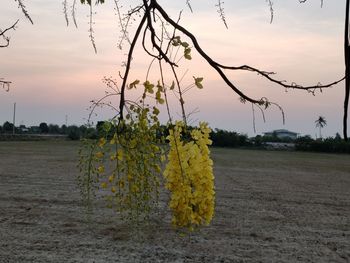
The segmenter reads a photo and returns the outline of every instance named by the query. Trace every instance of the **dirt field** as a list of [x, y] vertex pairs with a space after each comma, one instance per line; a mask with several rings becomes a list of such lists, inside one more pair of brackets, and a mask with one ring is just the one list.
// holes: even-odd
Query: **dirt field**
[[75, 183], [77, 151], [78, 144], [69, 142], [0, 142], [0, 262], [350, 262], [350, 156], [291, 152], [273, 152], [246, 150], [213, 149], [213, 157], [215, 164], [217, 202], [215, 218], [211, 226], [189, 236], [182, 237], [169, 226], [170, 217], [168, 213], [158, 221], [146, 227], [138, 234], [126, 225], [117, 220], [113, 212], [101, 204], [89, 222], [80, 201], [79, 191]]

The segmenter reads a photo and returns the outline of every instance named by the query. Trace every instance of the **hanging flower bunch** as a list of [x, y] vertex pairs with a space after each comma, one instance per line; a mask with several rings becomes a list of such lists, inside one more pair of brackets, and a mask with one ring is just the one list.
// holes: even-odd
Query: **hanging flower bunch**
[[186, 128], [183, 122], [176, 122], [174, 128], [170, 129], [168, 138], [170, 147], [168, 157], [168, 161], [164, 173], [166, 180], [166, 187], [171, 193], [171, 199], [169, 205], [173, 213], [172, 224], [178, 227], [186, 227], [192, 230], [201, 225], [206, 225], [210, 223], [213, 217], [214, 212], [215, 198], [213, 169], [212, 167], [213, 163], [209, 156], [210, 152], [208, 147], [211, 143], [209, 136], [211, 131], [208, 127], [206, 123], [200, 123], [199, 128], [195, 129], [190, 132], [191, 138], [187, 142], [183, 138], [184, 129]]
[[[108, 190], [109, 193], [106, 198], [109, 207], [114, 209], [121, 214], [122, 218], [128, 221], [137, 223], [146, 220], [158, 205], [159, 185], [159, 179], [161, 175], [161, 164], [160, 157], [163, 151], [159, 146], [160, 140], [157, 136], [157, 132], [159, 125], [158, 121], [154, 122], [158, 113], [150, 112], [148, 108], [143, 109], [138, 107], [132, 106], [126, 120], [119, 124], [112, 138], [108, 140], [100, 139], [99, 146], [100, 151], [96, 153], [96, 157], [100, 157], [100, 164], [97, 169], [101, 178], [101, 187]], [[102, 157], [107, 154], [109, 169], [103, 164], [107, 161]]]
[[[105, 121], [100, 131], [101, 137], [96, 141], [84, 145], [94, 145], [80, 152], [80, 169], [83, 174], [79, 178], [83, 198], [87, 203], [91, 202], [91, 197], [94, 193], [94, 189], [104, 189], [103, 194], [107, 201], [107, 206], [114, 209], [128, 222], [137, 224], [148, 219], [153, 212], [158, 208], [158, 203], [160, 180], [162, 176], [161, 163], [165, 159], [164, 150], [161, 146], [164, 138], [159, 134], [160, 128], [160, 124], [158, 118], [160, 112], [155, 106], [151, 108], [143, 104], [147, 94], [153, 92], [153, 86], [146, 81], [144, 84], [145, 89], [143, 99], [139, 100], [139, 104], [134, 103], [130, 103], [127, 108], [128, 113], [123, 120]], [[157, 102], [161, 99], [158, 95]]]

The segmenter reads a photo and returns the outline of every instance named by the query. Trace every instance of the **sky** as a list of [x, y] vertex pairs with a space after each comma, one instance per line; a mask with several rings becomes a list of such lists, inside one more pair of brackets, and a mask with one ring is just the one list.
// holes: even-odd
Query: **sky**
[[[4, 29], [20, 19], [16, 30], [9, 33], [11, 40], [9, 47], [0, 49], [0, 78], [12, 81], [9, 93], [0, 89], [0, 125], [6, 121], [12, 122], [13, 106], [16, 102], [16, 125], [37, 125], [41, 122], [57, 124], [80, 125], [85, 124], [89, 115], [90, 101], [102, 97], [107, 88], [102, 80], [105, 76], [115, 78], [120, 85], [119, 72], [123, 73], [128, 45], [121, 50], [116, 46], [120, 38], [120, 29], [114, 7], [114, 1], [106, 0], [106, 4], [94, 7], [94, 31], [98, 54], [93, 51], [88, 32], [89, 10], [87, 6], [79, 5], [77, 11], [78, 29], [73, 25], [71, 16], [69, 27], [65, 22], [62, 0], [26, 0], [25, 5], [35, 24], [25, 19], [15, 1], [7, 1], [0, 6], [0, 28]], [[344, 76], [343, 40], [345, 1], [325, 0], [322, 9], [319, 0], [310, 0], [302, 5], [296, 0], [274, 0], [274, 18], [271, 24], [269, 8], [265, 0], [232, 0], [223, 2], [228, 28], [222, 23], [216, 9], [214, 0], [191, 0], [193, 13], [187, 8], [185, 0], [178, 1], [160, 0], [159, 2], [172, 18], [177, 19], [179, 12], [183, 10], [180, 23], [193, 33], [204, 50], [216, 61], [230, 66], [249, 65], [263, 70], [276, 72], [275, 78], [304, 85], [325, 84], [339, 79]], [[255, 134], [253, 126], [253, 113], [251, 104], [239, 103], [239, 97], [224, 83], [220, 77], [194, 50], [191, 61], [180, 60], [179, 75], [185, 75], [182, 83], [185, 87], [193, 82], [192, 76], [203, 77], [204, 90], [194, 89], [185, 94], [185, 108], [188, 113], [193, 112], [189, 122], [207, 121], [211, 127], [240, 132], [252, 136], [277, 129], [287, 129], [303, 135], [319, 136], [314, 122], [320, 116], [326, 117], [327, 125], [322, 131], [323, 136], [333, 136], [342, 131], [344, 82], [313, 95], [304, 91], [286, 90], [262, 78], [254, 73], [225, 71], [234, 84], [249, 96], [257, 99], [265, 97], [281, 106], [285, 114], [285, 125], [280, 110], [276, 107], [271, 107], [265, 111], [265, 122], [259, 110], [255, 108]], [[151, 59], [145, 54], [140, 43], [136, 47], [131, 69], [130, 82], [136, 79], [144, 81]], [[98, 109], [91, 121], [104, 120], [112, 117], [116, 114], [107, 109]], [[181, 111], [174, 96], [171, 102], [172, 117], [179, 119]], [[160, 78], [156, 68], [151, 67], [150, 78], [155, 82]], [[162, 120], [166, 122], [166, 109], [162, 107]], [[173, 78], [166, 74], [166, 82], [170, 84]], [[133, 35], [137, 21], [130, 29], [130, 35]], [[127, 9], [130, 1], [120, 0]], [[116, 97], [112, 102], [116, 107], [119, 101]], [[126, 95], [134, 99], [132, 92]]]

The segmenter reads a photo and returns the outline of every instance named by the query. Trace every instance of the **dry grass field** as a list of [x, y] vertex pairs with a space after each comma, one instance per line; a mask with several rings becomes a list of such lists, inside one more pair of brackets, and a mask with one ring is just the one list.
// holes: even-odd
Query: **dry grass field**
[[162, 202], [161, 217], [144, 227], [137, 233], [133, 228], [119, 221], [113, 212], [99, 202], [94, 214], [89, 218], [85, 215], [76, 184], [78, 143], [61, 141], [54, 142], [0, 142], [0, 262], [350, 262], [350, 156], [325, 154], [224, 149], [212, 149], [216, 182], [216, 213], [212, 225], [188, 236], [182, 236], [169, 225], [170, 215]]

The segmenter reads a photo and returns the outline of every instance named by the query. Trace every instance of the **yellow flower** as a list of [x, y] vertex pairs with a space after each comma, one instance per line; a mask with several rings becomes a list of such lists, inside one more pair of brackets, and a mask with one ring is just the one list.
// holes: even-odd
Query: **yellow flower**
[[135, 193], [139, 192], [139, 190], [138, 186], [134, 184], [134, 186], [133, 184], [131, 190], [134, 194]]
[[103, 147], [106, 143], [106, 139], [104, 138], [100, 138], [98, 145], [99, 147]]
[[112, 176], [109, 176], [108, 180], [109, 182], [113, 182], [114, 178], [115, 178], [114, 175], [110, 175]]
[[123, 150], [120, 149], [118, 150], [116, 155], [118, 160], [121, 161], [123, 160]]
[[105, 182], [101, 183], [101, 187], [105, 189], [106, 187], [107, 189], [107, 184], [108, 183]]
[[104, 156], [103, 152], [99, 151], [101, 152], [98, 152], [95, 154], [96, 158], [100, 158], [99, 159], [103, 157]]
[[124, 188], [125, 185], [124, 180], [120, 180], [119, 182], [119, 186], [120, 188]]
[[127, 176], [128, 181], [131, 181], [133, 178], [132, 174], [129, 173]]
[[105, 167], [102, 165], [97, 168], [98, 173], [103, 173], [105, 171]]
[[158, 173], [162, 172], [161, 171], [161, 169], [159, 165], [156, 165], [155, 167], [155, 171]]

